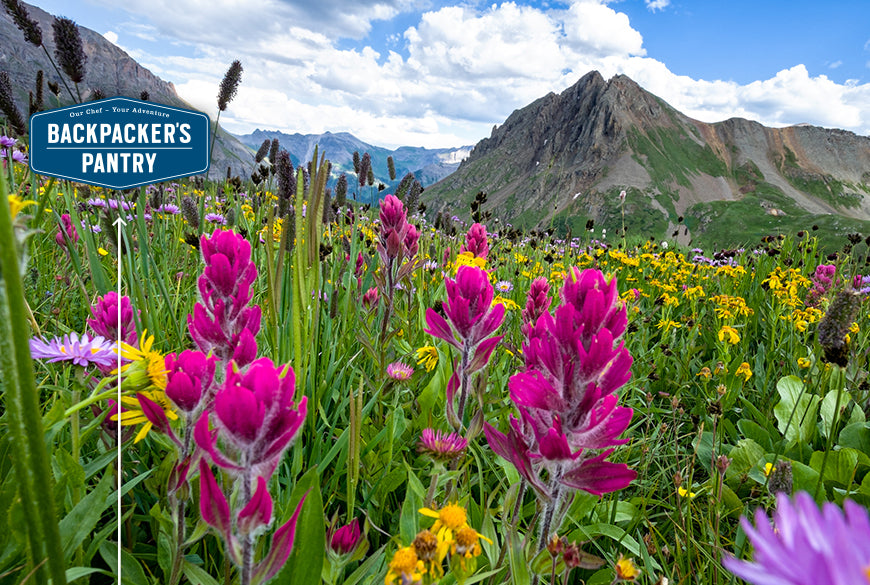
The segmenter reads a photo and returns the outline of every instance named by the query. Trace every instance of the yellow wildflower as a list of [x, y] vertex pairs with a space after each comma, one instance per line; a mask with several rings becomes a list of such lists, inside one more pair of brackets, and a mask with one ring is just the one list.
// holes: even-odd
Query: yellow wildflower
[[719, 330], [718, 335], [718, 339], [723, 342], [733, 345], [738, 343], [740, 340], [737, 330], [730, 326], [726, 325]]
[[675, 321], [667, 319], [663, 319], [658, 322], [657, 327], [659, 329], [664, 329], [666, 332], [672, 329], [680, 328], [682, 325]]
[[617, 581], [634, 581], [640, 573], [640, 571], [634, 564], [632, 558], [626, 558], [620, 555], [620, 557], [615, 566]]
[[13, 220], [22, 209], [30, 205], [34, 205], [35, 201], [28, 200], [24, 200], [17, 195], [11, 193], [8, 197], [8, 201], [10, 209], [11, 216]]
[[410, 546], [398, 549], [389, 565], [389, 570], [384, 580], [385, 585], [393, 585], [398, 578], [400, 584], [411, 583], [421, 580], [426, 571], [423, 561], [419, 560], [416, 552], [414, 546]]
[[748, 381], [748, 379], [752, 376], [752, 372], [748, 363], [743, 361], [738, 367], [735, 373], [736, 376], [740, 376], [744, 377], [744, 381]]
[[799, 368], [804, 369], [809, 368], [811, 365], [811, 361], [808, 357], [802, 357], [797, 359], [797, 364]]
[[472, 559], [480, 555], [482, 551], [478, 541], [481, 537], [492, 545], [492, 541], [479, 533], [471, 527], [466, 526], [458, 530], [450, 547], [451, 554], [459, 557], [461, 569], [464, 571], [468, 570], [465, 564], [466, 559]]
[[506, 299], [499, 295], [494, 298], [492, 302], [492, 306], [495, 306], [497, 304], [503, 304], [506, 310], [518, 310], [520, 307], [514, 301], [510, 299]]
[[697, 375], [698, 377], [702, 377], [706, 380], [710, 379], [712, 374], [710, 368], [705, 366], [700, 371]]
[[697, 494], [686, 489], [687, 488], [679, 487], [678, 489], [678, 493], [681, 498], [686, 498], [687, 496], [690, 500], [695, 498]]
[[424, 346], [416, 350], [417, 364], [423, 366], [427, 372], [431, 371], [437, 366], [439, 358], [437, 350], [434, 346]]
[[454, 272], [458, 272], [458, 268], [461, 266], [468, 266], [477, 267], [482, 269], [486, 268], [486, 258], [475, 257], [472, 252], [464, 252], [458, 255], [454, 264]]
[[850, 327], [849, 330], [851, 333], [855, 334], [859, 333], [860, 329], [860, 328], [858, 324], [859, 323], [853, 322]]
[[764, 464], [764, 470], [763, 470], [765, 477], [769, 477], [771, 473], [775, 472], [776, 470], [772, 463], [768, 462]]
[[108, 251], [101, 247], [99, 247], [97, 251], [101, 256], [105, 256], [108, 255]]
[[457, 504], [450, 503], [437, 511], [427, 508], [420, 508], [418, 512], [425, 516], [436, 518], [436, 522], [433, 525], [430, 530], [437, 535], [439, 542], [452, 541], [454, 533], [463, 528], [467, 527], [467, 514], [465, 509]]
[[807, 329], [808, 325], [807, 321], [803, 320], [799, 320], [795, 321], [795, 326], [797, 330], [801, 332], [805, 332]]

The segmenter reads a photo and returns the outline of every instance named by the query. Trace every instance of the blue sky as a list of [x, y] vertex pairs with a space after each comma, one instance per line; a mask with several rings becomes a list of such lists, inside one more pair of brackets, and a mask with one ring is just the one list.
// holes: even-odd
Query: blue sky
[[162, 78], [175, 84], [182, 98], [214, 115], [217, 87], [231, 60], [239, 58], [245, 69], [238, 97], [221, 116], [221, 123], [236, 134], [260, 128], [307, 133], [349, 131], [368, 142], [385, 146], [410, 145], [436, 147], [475, 144], [513, 111], [550, 92], [560, 92], [594, 68], [606, 77], [624, 73], [689, 116], [709, 122], [740, 116], [774, 126], [809, 123], [870, 134], [870, 2], [863, 0], [832, 1], [666, 0], [516, 0], [509, 2], [418, 0], [263, 0], [256, 3], [230, 0], [36, 0], [37, 6], [100, 32]]

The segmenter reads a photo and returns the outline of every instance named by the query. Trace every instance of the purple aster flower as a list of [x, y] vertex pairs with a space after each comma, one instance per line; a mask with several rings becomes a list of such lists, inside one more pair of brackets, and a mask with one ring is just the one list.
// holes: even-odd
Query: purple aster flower
[[106, 203], [110, 209], [118, 209], [119, 207], [127, 212], [132, 208], [129, 204], [123, 201], [113, 200], [115, 199], [110, 199], [106, 201]]
[[97, 198], [90, 198], [85, 202], [92, 207], [101, 208], [106, 208], [107, 204], [105, 200]]
[[401, 362], [393, 362], [388, 365], [386, 370], [388, 375], [393, 379], [401, 381], [409, 380], [413, 373], [413, 368]]
[[4, 136], [0, 136], [0, 147], [7, 148], [13, 147], [17, 143], [16, 139], [8, 136], [2, 135]]
[[437, 461], [448, 461], [462, 456], [467, 448], [468, 441], [456, 433], [452, 432], [446, 433], [427, 428], [422, 431], [418, 445], [418, 451], [428, 456]]
[[755, 585], [856, 585], [869, 582], [870, 573], [870, 520], [866, 509], [850, 500], [845, 502], [842, 510], [831, 502], [825, 503], [820, 511], [812, 497], [804, 491], [796, 494], [792, 500], [782, 491], [777, 496], [777, 506], [773, 518], [773, 527], [763, 509], [757, 510], [755, 516], [756, 524], [754, 528], [746, 518], [741, 518], [741, 525], [755, 548], [754, 562], [741, 561], [727, 554], [722, 560], [723, 565], [737, 576]]
[[214, 213], [209, 213], [205, 215], [206, 222], [207, 221], [221, 225], [225, 225], [226, 221], [223, 215]]
[[[23, 164], [27, 162], [27, 156], [22, 152], [18, 150], [13, 150], [11, 156], [14, 162]], [[7, 158], [8, 154], [6, 149], [0, 151], [0, 158]]]
[[180, 209], [177, 205], [171, 204], [164, 204], [159, 207], [156, 210], [157, 213], [161, 213], [173, 215], [176, 215], [180, 213]]
[[513, 288], [513, 284], [509, 281], [502, 280], [497, 282], [494, 286], [495, 290], [501, 293], [506, 294], [512, 292]]
[[61, 338], [55, 338], [47, 343], [37, 338], [30, 339], [31, 357], [38, 359], [46, 359], [50, 362], [71, 361], [76, 365], [84, 367], [93, 364], [104, 366], [111, 366], [117, 363], [118, 358], [115, 349], [115, 344], [100, 336], [92, 338], [86, 334], [80, 335], [74, 332]]

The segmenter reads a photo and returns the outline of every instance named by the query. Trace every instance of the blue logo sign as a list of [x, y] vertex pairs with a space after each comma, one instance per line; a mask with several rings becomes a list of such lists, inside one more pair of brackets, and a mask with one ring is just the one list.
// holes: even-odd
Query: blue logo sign
[[210, 122], [207, 115], [199, 112], [121, 97], [116, 97], [38, 113], [30, 117], [30, 168], [36, 173], [114, 189], [124, 189], [207, 172], [210, 160], [209, 144]]

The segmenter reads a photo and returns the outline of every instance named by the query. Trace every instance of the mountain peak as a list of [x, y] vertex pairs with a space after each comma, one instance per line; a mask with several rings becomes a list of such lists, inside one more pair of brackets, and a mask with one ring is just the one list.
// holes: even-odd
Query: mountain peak
[[657, 237], [672, 237], [676, 231], [686, 242], [692, 237], [688, 225], [700, 235], [709, 230], [728, 206], [710, 206], [711, 202], [737, 204], [754, 218], [810, 218], [812, 225], [821, 216], [870, 221], [870, 138], [806, 125], [775, 129], [739, 117], [712, 125], [689, 118], [623, 74], [605, 81], [598, 71], [589, 72], [560, 94], [549, 94], [514, 112], [484, 140], [480, 141], [455, 173], [426, 190], [424, 197], [431, 210], [460, 216], [476, 193], [486, 191], [493, 212], [503, 220], [527, 227], [562, 225], [579, 233], [588, 217], [609, 224], [608, 229], [622, 226], [617, 194], [624, 189], [631, 194], [626, 205], [641, 217], [644, 228]]

